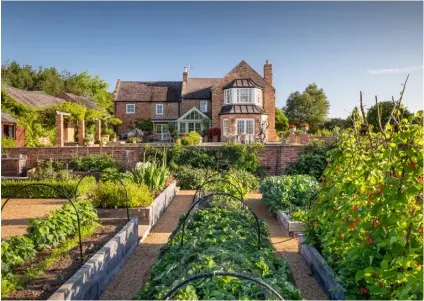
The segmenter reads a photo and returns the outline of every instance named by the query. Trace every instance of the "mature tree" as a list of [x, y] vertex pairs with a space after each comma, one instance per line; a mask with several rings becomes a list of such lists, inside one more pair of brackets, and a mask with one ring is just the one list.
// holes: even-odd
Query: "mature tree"
[[343, 119], [345, 118], [330, 118], [324, 122], [323, 127], [327, 129], [332, 130], [337, 126], [338, 128], [345, 129], [351, 127], [352, 127], [352, 120], [349, 118]]
[[288, 129], [288, 119], [280, 108], [276, 107], [275, 110], [275, 129], [278, 131], [284, 131]]
[[[381, 119], [381, 123], [384, 128], [385, 123], [386, 124], [393, 109], [393, 102], [389, 101], [382, 101], [384, 102], [379, 102], [379, 108]], [[367, 115], [367, 120], [370, 125], [372, 125], [374, 130], [378, 130], [378, 120], [377, 107], [378, 106], [374, 105], [368, 110]], [[406, 118], [410, 115], [410, 113], [405, 107], [401, 106], [399, 110], [399, 113]], [[394, 121], [392, 118], [391, 124], [393, 125]]]
[[307, 86], [305, 90], [301, 93], [298, 91], [291, 93], [287, 100], [286, 105], [283, 109], [285, 114], [288, 118], [290, 123], [297, 124], [304, 122], [309, 123], [312, 132], [316, 131], [319, 127], [323, 125], [328, 113], [330, 105], [326, 96], [323, 90], [314, 83]]
[[10, 86], [31, 91], [43, 91], [50, 95], [57, 96], [63, 92], [68, 92], [77, 95], [89, 98], [95, 101], [98, 106], [107, 110], [112, 114], [113, 108], [113, 95], [108, 90], [108, 84], [97, 76], [92, 76], [86, 71], [79, 73], [72, 74], [66, 70], [59, 72], [55, 67], [45, 68], [41, 67], [36, 71], [29, 65], [20, 65], [15, 61], [10, 62], [12, 63], [7, 62], [3, 64], [1, 69], [3, 82]]

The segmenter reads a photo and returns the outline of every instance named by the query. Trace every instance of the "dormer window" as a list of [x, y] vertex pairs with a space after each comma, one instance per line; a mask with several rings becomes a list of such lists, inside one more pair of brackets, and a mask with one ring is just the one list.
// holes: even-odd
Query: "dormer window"
[[237, 89], [237, 103], [253, 103], [252, 94], [252, 90], [255, 90], [253, 89]]

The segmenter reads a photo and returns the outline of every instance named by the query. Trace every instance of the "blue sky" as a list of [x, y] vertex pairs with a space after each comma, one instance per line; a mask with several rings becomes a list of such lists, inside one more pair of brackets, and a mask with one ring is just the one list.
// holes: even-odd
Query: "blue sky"
[[195, 67], [189, 71], [191, 77], [222, 77], [241, 61], [245, 60], [262, 75], [264, 62], [268, 59], [273, 64], [274, 84], [277, 90], [277, 106], [282, 107], [290, 93], [298, 90], [302, 91], [309, 83], [315, 82], [325, 90], [330, 102], [330, 117], [346, 116], [359, 101], [359, 90], [364, 92], [366, 106], [372, 106], [375, 93], [382, 102], [398, 95], [407, 73], [411, 73], [405, 96], [405, 103], [411, 111], [422, 109], [423, 91], [423, 2], [204, 2], [39, 2], [2, 2], [1, 58], [3, 62], [8, 59], [35, 66], [53, 66], [75, 72], [87, 70], [94, 75], [98, 75], [109, 83], [112, 91], [118, 77], [122, 80], [182, 80], [183, 66], [190, 64]]

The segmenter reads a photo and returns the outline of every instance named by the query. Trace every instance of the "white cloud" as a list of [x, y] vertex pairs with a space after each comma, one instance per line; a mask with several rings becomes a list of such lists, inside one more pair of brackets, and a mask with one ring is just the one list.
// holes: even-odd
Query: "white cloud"
[[374, 74], [376, 75], [383, 74], [395, 74], [406, 73], [417, 70], [422, 70], [424, 65], [417, 65], [419, 66], [414, 66], [402, 68], [396, 68], [380, 69], [370, 70], [366, 71], [370, 74]]

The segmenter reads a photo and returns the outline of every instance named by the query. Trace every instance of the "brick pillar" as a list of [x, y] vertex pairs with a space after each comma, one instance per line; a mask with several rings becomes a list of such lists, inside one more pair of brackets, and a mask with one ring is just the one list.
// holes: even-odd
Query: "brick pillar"
[[69, 134], [68, 128], [69, 126], [67, 121], [66, 123], [64, 119], [63, 134], [63, 138], [64, 136], [63, 140], [64, 144], [65, 142], [69, 142], [68, 136]]
[[291, 134], [289, 137], [289, 143], [292, 144], [297, 144], [298, 142], [298, 136], [294, 134]]
[[303, 144], [308, 144], [310, 140], [309, 137], [309, 135], [307, 134], [302, 134], [300, 137], [300, 143]]
[[78, 145], [83, 146], [85, 145], [85, 120], [82, 120], [78, 121]]
[[56, 146], [61, 147], [65, 146], [64, 145], [64, 127], [63, 129], [64, 123], [64, 116], [61, 114], [56, 114]]
[[267, 60], [264, 66], [264, 81], [269, 84], [264, 87], [263, 92], [263, 106], [265, 111], [268, 115], [269, 126], [267, 135], [268, 141], [276, 141], [275, 118], [275, 91], [273, 87], [273, 81], [272, 64]]
[[95, 138], [94, 136], [95, 141], [101, 141], [101, 120], [96, 120], [95, 123]]

